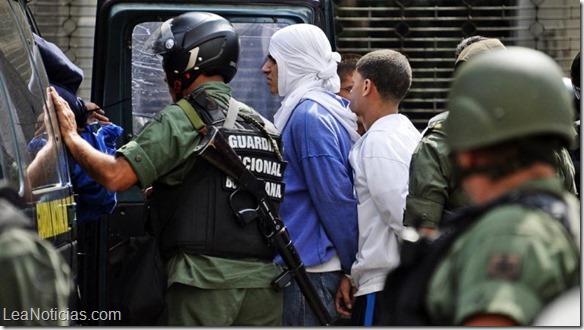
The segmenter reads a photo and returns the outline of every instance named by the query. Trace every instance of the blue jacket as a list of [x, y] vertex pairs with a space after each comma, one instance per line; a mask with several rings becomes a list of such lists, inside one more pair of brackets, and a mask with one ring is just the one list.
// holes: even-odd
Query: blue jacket
[[[76, 95], [83, 78], [83, 71], [67, 58], [58, 46], [34, 34], [34, 38], [37, 45], [45, 67], [50, 84], [56, 89], [60, 96], [68, 102], [75, 115], [76, 122], [78, 127], [85, 127], [84, 131], [80, 132], [80, 136], [92, 145], [97, 150], [114, 155], [116, 140], [122, 133], [123, 129], [115, 124], [110, 124], [102, 126], [97, 123], [86, 125], [87, 117], [85, 102]], [[76, 198], [76, 208], [77, 220], [79, 224], [96, 220], [102, 215], [111, 213], [117, 202], [116, 193], [108, 191], [105, 187], [99, 184], [85, 172], [68, 152], [69, 163], [72, 173], [71, 179]], [[31, 157], [35, 157], [37, 152], [47, 143], [42, 137], [35, 137], [28, 146]]]
[[[105, 187], [98, 183], [85, 172], [77, 162], [70, 158], [73, 163], [72, 178], [72, 183], [76, 197], [77, 222], [81, 224], [91, 221], [98, 220], [101, 216], [112, 212], [117, 203], [116, 193], [108, 191]], [[116, 148], [116, 139], [122, 134], [123, 129], [115, 124], [101, 125], [97, 122], [90, 125], [85, 126], [85, 131], [80, 132], [81, 137], [91, 144], [94, 148], [105, 153], [111, 154], [115, 154]]]
[[[348, 160], [348, 155], [352, 145], [349, 135], [340, 123], [326, 110], [321, 105], [305, 98], [297, 105], [282, 132], [284, 157], [288, 164], [284, 175], [285, 195], [279, 214], [288, 229], [294, 244], [302, 260], [307, 267], [323, 264], [331, 259], [336, 251], [342, 265], [343, 271], [348, 274], [356, 256], [358, 240], [357, 213], [357, 202], [353, 193], [352, 170]], [[281, 257], [277, 257], [276, 261], [282, 265]], [[338, 99], [346, 106], [347, 101]]]
[[[108, 191], [105, 187], [98, 183], [87, 174], [74, 159], [69, 152], [68, 157], [69, 166], [72, 170], [71, 179], [74, 192], [76, 195], [76, 208], [77, 222], [80, 224], [97, 220], [103, 215], [110, 214], [113, 210], [117, 203], [116, 193]], [[97, 150], [113, 155], [116, 151], [116, 139], [123, 133], [123, 129], [115, 124], [101, 125], [97, 122], [85, 126], [85, 131], [80, 132], [80, 136], [88, 142]], [[39, 150], [46, 145], [46, 140], [42, 137], [35, 137], [28, 143], [28, 151], [31, 155], [31, 159], [35, 157]]]

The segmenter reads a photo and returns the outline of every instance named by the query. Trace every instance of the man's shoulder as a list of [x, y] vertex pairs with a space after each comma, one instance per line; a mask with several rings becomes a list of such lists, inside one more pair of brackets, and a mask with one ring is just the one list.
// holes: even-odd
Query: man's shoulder
[[[15, 201], [11, 202], [9, 200], [13, 197], [11, 192], [14, 191], [10, 188], [1, 190], [2, 195], [0, 198], [0, 237], [5, 238], [11, 235], [3, 235], [7, 232], [12, 232], [13, 229], [17, 229], [21, 231], [31, 232], [31, 221], [21, 212], [19, 208], [15, 207]], [[0, 253], [3, 251], [0, 249]]]
[[266, 118], [259, 112], [249, 105], [240, 101], [236, 101], [238, 104], [240, 113], [241, 113], [252, 116], [256, 118], [260, 118], [264, 121], [266, 121], [271, 122]]
[[238, 101], [239, 105], [239, 109], [240, 113], [244, 114], [252, 118], [261, 124], [262, 124], [268, 133], [277, 135], [281, 133], [280, 132], [273, 123], [273, 122], [268, 119], [249, 105]]
[[518, 235], [533, 233], [540, 231], [547, 232], [550, 226], [557, 226], [560, 222], [554, 219], [548, 214], [536, 208], [531, 207], [518, 203], [511, 203], [496, 206], [484, 213], [479, 219], [476, 227], [472, 229], [475, 233], [475, 235], [484, 236], [501, 234]]
[[312, 99], [304, 98], [299, 101], [294, 110], [295, 114], [297, 112], [307, 112], [315, 108], [324, 110], [324, 107], [318, 102]]
[[171, 120], [170, 121], [176, 120], [183, 116], [186, 116], [181, 106], [177, 103], [173, 103], [168, 105], [167, 105], [159, 111], [147, 122], [145, 126], [146, 126], [152, 122], [159, 122]]
[[8, 259], [33, 253], [38, 249], [43, 247], [42, 240], [34, 233], [27, 229], [16, 227], [11, 227], [3, 230], [0, 234], [0, 260]]
[[431, 131], [426, 131], [420, 140], [414, 151], [414, 155], [431, 155], [444, 158], [448, 158], [448, 149], [445, 137], [446, 137], [442, 132], [433, 130]]
[[330, 95], [326, 93], [319, 93], [318, 98], [313, 96], [312, 94], [312, 98], [302, 98], [298, 103], [295, 108], [295, 112], [300, 109], [303, 111], [313, 111], [322, 112], [328, 114], [329, 112], [325, 107], [336, 105], [335, 101], [338, 102], [338, 106], [347, 108], [349, 103], [345, 104], [340, 98], [338, 98], [334, 95]]
[[435, 122], [430, 126], [429, 126], [424, 130], [422, 135], [424, 140], [425, 139], [436, 140], [445, 141], [446, 134], [444, 130], [444, 120], [436, 122]]
[[329, 122], [333, 123], [337, 121], [336, 120], [332, 113], [329, 111], [320, 103], [311, 99], [302, 99], [296, 106], [289, 120], [297, 124], [308, 125], [308, 126], [317, 125], [322, 122]]

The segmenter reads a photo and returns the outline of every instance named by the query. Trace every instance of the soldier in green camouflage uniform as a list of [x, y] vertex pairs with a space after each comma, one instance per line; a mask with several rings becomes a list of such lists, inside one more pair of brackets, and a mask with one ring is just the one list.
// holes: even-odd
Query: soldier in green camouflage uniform
[[[459, 208], [470, 204], [470, 200], [456, 183], [456, 178], [452, 176], [452, 162], [448, 155], [448, 149], [445, 142], [446, 136], [443, 124], [448, 115], [448, 110], [430, 119], [427, 127], [423, 132], [423, 137], [413, 154], [410, 166], [409, 187], [409, 193], [406, 200], [406, 207], [404, 213], [404, 225], [411, 227], [417, 227], [421, 234], [431, 236], [435, 234], [443, 218]], [[477, 55], [506, 47], [497, 39], [473, 36], [462, 41], [457, 48], [456, 53], [455, 70], [459, 69], [462, 65]], [[576, 195], [575, 176], [575, 169], [567, 149], [563, 148], [556, 156], [558, 167], [558, 174], [568, 190]]]
[[[497, 51], [485, 56], [478, 57], [458, 72], [451, 90], [448, 106], [450, 113], [445, 123], [448, 147], [454, 153], [463, 188], [476, 205], [484, 208], [467, 230], [457, 237], [432, 274], [427, 291], [425, 307], [433, 323], [447, 325], [530, 325], [543, 307], [561, 293], [579, 284], [579, 244], [580, 210], [578, 200], [565, 188], [555, 172], [555, 152], [573, 142], [571, 99], [561, 82], [562, 71], [552, 59], [537, 50], [510, 46], [507, 51]], [[501, 202], [511, 197], [530, 194], [545, 201], [541, 207], [530, 207], [526, 204]]]
[[413, 153], [410, 165], [409, 186], [409, 192], [406, 198], [406, 207], [404, 213], [404, 225], [411, 227], [418, 227], [421, 233], [431, 236], [439, 226], [442, 218], [453, 211], [470, 203], [467, 197], [456, 183], [452, 173], [452, 165], [448, 155], [448, 151], [445, 141], [444, 127], [443, 123], [449, 112], [444, 112], [431, 119], [423, 133], [423, 137]]

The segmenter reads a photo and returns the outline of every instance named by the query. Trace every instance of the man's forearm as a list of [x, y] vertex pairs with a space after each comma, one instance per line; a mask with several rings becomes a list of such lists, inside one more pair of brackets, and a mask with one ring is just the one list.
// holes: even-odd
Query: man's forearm
[[116, 157], [102, 152], [94, 148], [78, 134], [70, 134], [65, 138], [65, 142], [70, 152], [83, 170], [97, 182], [111, 191], [121, 191], [129, 189], [133, 185], [137, 183], [137, 178], [128, 162], [122, 157]]
[[72, 155], [87, 174], [110, 191], [121, 191], [129, 188], [138, 182], [137, 176], [129, 162], [122, 157], [115, 157], [111, 155], [103, 153], [95, 148], [81, 137], [77, 132], [77, 127], [74, 114], [65, 100], [61, 98], [53, 87], [49, 87], [48, 92], [54, 103], [56, 113], [58, 118], [60, 131], [64, 142]]
[[55, 181], [55, 165], [56, 161], [55, 158], [56, 152], [54, 149], [54, 144], [50, 141], [45, 145], [44, 145], [27, 168], [26, 174], [32, 188], [39, 187], [50, 183], [51, 180]]

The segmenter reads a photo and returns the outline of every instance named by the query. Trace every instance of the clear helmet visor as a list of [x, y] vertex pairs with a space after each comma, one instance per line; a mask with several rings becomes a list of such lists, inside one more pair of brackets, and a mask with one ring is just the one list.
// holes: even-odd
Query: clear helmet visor
[[147, 54], [156, 55], [163, 55], [167, 52], [174, 48], [176, 41], [171, 29], [171, 24], [173, 19], [169, 19], [161, 24], [148, 38], [144, 43], [142, 51]]

